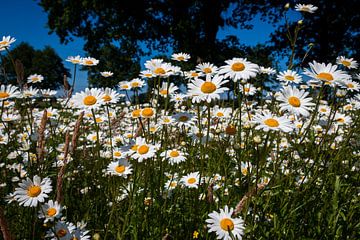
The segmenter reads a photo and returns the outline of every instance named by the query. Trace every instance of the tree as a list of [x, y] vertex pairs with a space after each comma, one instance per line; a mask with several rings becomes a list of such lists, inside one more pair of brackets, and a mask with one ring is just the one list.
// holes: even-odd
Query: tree
[[[33, 47], [26, 43], [21, 43], [14, 48], [10, 50], [10, 54], [14, 61], [20, 60], [23, 66], [23, 81], [26, 82], [26, 78], [32, 74], [39, 74], [44, 76], [44, 80], [42, 82], [36, 83], [36, 87], [45, 88], [56, 89], [63, 85], [63, 78], [64, 74], [70, 76], [69, 70], [64, 67], [62, 59], [58, 55], [52, 47], [47, 46], [42, 50], [35, 50]], [[12, 64], [11, 57], [8, 55], [3, 56], [1, 64], [5, 70], [5, 74], [0, 75], [0, 81], [4, 83], [18, 85], [14, 67]]]

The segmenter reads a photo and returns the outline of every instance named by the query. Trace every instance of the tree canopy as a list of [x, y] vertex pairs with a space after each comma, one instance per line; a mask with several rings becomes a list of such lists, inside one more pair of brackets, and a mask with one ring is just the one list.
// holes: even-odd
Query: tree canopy
[[[43, 88], [57, 89], [63, 85], [63, 76], [65, 75], [70, 76], [69, 70], [65, 68], [63, 64], [63, 60], [56, 52], [53, 48], [49, 46], [45, 46], [43, 50], [37, 50], [27, 43], [21, 43], [15, 47], [11, 49], [10, 54], [14, 61], [18, 63], [21, 62], [22, 66], [22, 81], [25, 82], [27, 77], [33, 74], [41, 74], [44, 78], [43, 82], [36, 83], [36, 87]], [[10, 84], [18, 85], [17, 78], [14, 67], [11, 60], [9, 55], [5, 55], [2, 59], [2, 64], [3, 68], [0, 75], [0, 81]]]
[[[174, 52], [179, 51], [190, 53], [193, 57], [192, 61], [209, 61], [213, 62], [218, 59], [235, 57], [234, 53], [230, 56], [224, 55], [224, 47], [227, 43], [237, 41], [238, 36], [230, 36], [234, 39], [219, 40], [217, 36], [219, 29], [223, 27], [231, 27], [239, 29], [252, 29], [250, 21], [256, 16], [271, 24], [280, 23], [266, 45], [274, 55], [281, 56], [289, 55], [290, 45], [287, 34], [288, 30], [284, 22], [284, 18], [286, 11], [284, 7], [287, 2], [293, 8], [298, 1], [274, 0], [260, 0], [256, 1], [246, 0], [171, 0], [167, 1], [159, 0], [135, 1], [109, 0], [71, 0], [63, 1], [42, 0], [38, 2], [48, 14], [48, 26], [51, 32], [55, 32], [64, 44], [71, 41], [76, 37], [84, 38], [85, 42], [84, 50], [98, 58], [101, 54], [111, 52], [112, 58], [105, 60], [104, 65], [117, 65], [117, 69], [110, 69], [119, 72], [118, 77], [135, 77], [137, 73], [130, 71], [129, 66], [133, 64], [138, 65], [130, 70], [137, 70], [140, 58], [153, 51], [168, 52], [169, 48]], [[320, 7], [314, 14], [304, 13], [302, 28], [297, 38], [295, 51], [295, 62], [300, 63], [312, 42], [313, 46], [306, 61], [314, 59], [321, 61], [330, 61], [340, 54], [350, 54], [355, 57], [359, 55], [358, 51], [360, 26], [359, 21], [360, 16], [357, 10], [359, 6], [359, 1], [341, 0], [330, 1], [320, 0], [315, 2], [305, 1], [303, 3], [312, 3]], [[90, 74], [90, 80], [94, 83], [99, 83], [95, 73], [96, 69], [91, 69]], [[291, 34], [297, 23], [289, 23], [289, 29]], [[243, 47], [239, 41], [239, 50]]]

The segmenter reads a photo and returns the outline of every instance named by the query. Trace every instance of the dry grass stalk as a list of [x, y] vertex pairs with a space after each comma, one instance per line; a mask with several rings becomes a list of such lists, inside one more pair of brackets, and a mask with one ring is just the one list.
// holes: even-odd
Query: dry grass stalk
[[77, 146], [77, 140], [79, 136], [80, 129], [81, 123], [84, 115], [84, 111], [83, 113], [82, 111], [78, 118], [75, 125], [73, 134], [71, 144], [71, 154], [73, 154]]
[[236, 207], [234, 212], [233, 215], [238, 215], [243, 209], [248, 200], [253, 196], [257, 194], [257, 192], [262, 190], [263, 189], [264, 189], [267, 184], [268, 183], [258, 183], [257, 186], [250, 191], [246, 193], [243, 197], [239, 202]]
[[63, 179], [65, 171], [66, 164], [69, 151], [70, 136], [69, 131], [66, 131], [65, 139], [64, 154], [63, 166], [60, 168], [57, 179], [57, 186], [56, 201], [59, 203], [61, 203], [63, 199], [62, 189], [63, 183]]
[[213, 192], [213, 188], [214, 184], [213, 183], [209, 185], [207, 189], [207, 200], [209, 203], [213, 203], [214, 201]]
[[42, 117], [40, 125], [38, 130], [38, 134], [37, 149], [38, 159], [40, 162], [43, 161], [44, 157], [45, 150], [44, 152], [45, 144], [45, 130], [47, 119], [47, 110], [45, 109]]
[[10, 231], [8, 227], [7, 222], [4, 215], [4, 211], [2, 207], [0, 207], [0, 227], [2, 234], [4, 240], [11, 240], [13, 239], [11, 235]]
[[24, 79], [24, 67], [22, 63], [19, 59], [16, 59], [15, 62], [15, 70], [17, 77], [17, 82], [20, 87], [21, 88], [24, 82], [23, 83]]

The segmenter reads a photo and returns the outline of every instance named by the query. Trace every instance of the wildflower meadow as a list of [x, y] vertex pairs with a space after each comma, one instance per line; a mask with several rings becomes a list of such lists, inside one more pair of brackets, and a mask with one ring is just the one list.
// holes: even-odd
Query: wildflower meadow
[[[210, 62], [200, 62], [196, 65], [189, 64], [191, 53], [175, 53], [167, 58], [155, 58], [146, 60], [136, 79], [119, 79], [116, 88], [89, 88], [74, 92], [79, 68], [92, 68], [100, 63], [96, 57], [70, 56], [65, 60], [73, 65], [71, 79], [65, 76], [63, 90], [39, 88], [37, 84], [48, 80], [37, 72], [27, 77], [11, 55], [11, 45], [17, 40], [11, 36], [4, 36], [0, 42], [0, 54], [12, 60], [11, 66], [16, 72], [17, 84], [0, 83], [0, 191], [1, 195], [0, 224], [3, 239], [46, 239], [69, 240], [108, 239], [360, 239], [360, 94], [360, 75], [356, 72], [359, 66], [355, 59], [343, 56], [323, 62], [312, 60], [305, 66], [296, 65], [292, 58], [284, 69], [262, 66], [244, 56], [235, 56], [218, 66]], [[319, 8], [310, 4], [297, 4], [295, 10], [308, 14], [314, 13]], [[289, 32], [290, 42], [295, 44], [302, 22], [293, 32]], [[108, 79], [113, 78], [112, 69], [104, 69], [99, 75]]]

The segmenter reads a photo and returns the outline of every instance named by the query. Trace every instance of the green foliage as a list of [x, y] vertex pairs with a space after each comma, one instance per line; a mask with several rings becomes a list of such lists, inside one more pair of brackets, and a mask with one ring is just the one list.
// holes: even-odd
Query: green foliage
[[66, 75], [70, 77], [69, 69], [64, 68], [63, 61], [53, 48], [49, 46], [45, 46], [43, 50], [35, 50], [33, 47], [26, 43], [21, 43], [10, 50], [10, 54], [6, 55], [1, 58], [2, 70], [0, 77], [0, 82], [8, 84], [18, 85], [17, 78], [11, 58], [15, 61], [19, 59], [23, 66], [23, 73], [21, 74], [23, 77], [22, 82], [26, 84], [27, 77], [33, 74], [39, 74], [45, 77], [42, 82], [36, 83], [36, 86], [40, 88], [58, 89], [59, 87], [63, 85], [63, 76]]

